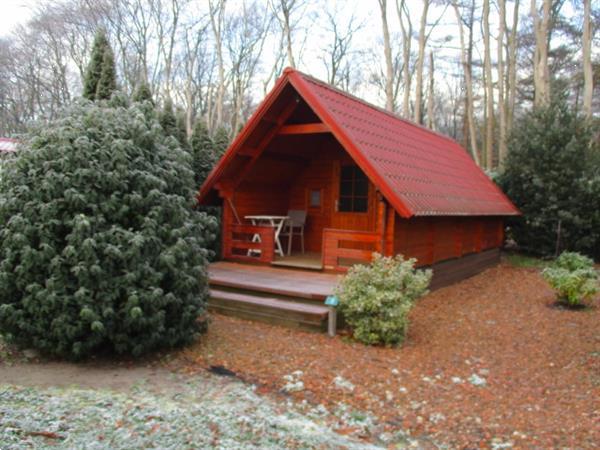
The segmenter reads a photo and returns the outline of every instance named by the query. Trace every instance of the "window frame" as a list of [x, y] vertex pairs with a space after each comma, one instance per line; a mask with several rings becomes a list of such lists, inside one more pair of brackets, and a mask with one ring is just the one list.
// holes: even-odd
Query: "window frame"
[[[370, 181], [366, 175], [357, 164], [347, 164], [340, 164], [338, 183], [338, 196], [336, 212], [346, 214], [369, 214], [370, 192]], [[356, 194], [356, 190], [357, 182], [363, 182], [364, 180], [366, 191], [364, 194]], [[342, 193], [343, 189], [342, 188], [344, 183], [350, 183], [351, 194]], [[349, 209], [342, 209], [343, 199], [349, 199], [351, 205]], [[356, 209], [356, 200], [360, 200], [364, 201], [364, 209]], [[351, 177], [348, 177], [343, 174], [349, 167], [351, 171]]]

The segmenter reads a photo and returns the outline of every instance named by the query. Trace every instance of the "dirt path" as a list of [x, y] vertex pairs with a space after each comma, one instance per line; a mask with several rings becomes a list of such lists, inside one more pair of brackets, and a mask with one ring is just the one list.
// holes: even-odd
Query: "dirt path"
[[179, 387], [181, 379], [168, 370], [160, 367], [104, 363], [78, 364], [62, 362], [39, 362], [25, 363], [21, 362], [8, 365], [0, 363], [0, 383], [17, 385], [25, 387], [39, 387], [43, 388], [54, 387], [60, 388], [75, 387], [86, 389], [105, 389], [126, 392], [132, 389], [143, 385], [145, 389], [154, 392], [165, 392], [176, 391]]

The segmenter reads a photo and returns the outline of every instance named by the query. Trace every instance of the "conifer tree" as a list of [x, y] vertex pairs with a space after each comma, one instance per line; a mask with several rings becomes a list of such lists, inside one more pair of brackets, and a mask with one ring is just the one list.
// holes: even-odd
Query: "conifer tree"
[[188, 137], [187, 135], [186, 118], [184, 109], [179, 106], [175, 109], [176, 127], [176, 134], [175, 136], [178, 140], [183, 149], [190, 150]]
[[150, 87], [146, 81], [142, 81], [137, 87], [133, 95], [132, 100], [135, 102], [140, 102], [148, 101], [154, 104], [152, 93]]
[[214, 146], [214, 150], [217, 160], [223, 155], [225, 151], [228, 147], [230, 143], [229, 132], [223, 127], [219, 127], [216, 131], [213, 138]]
[[117, 89], [116, 74], [114, 55], [110, 45], [107, 45], [104, 52], [100, 77], [98, 80], [95, 99], [98, 100], [110, 99], [113, 92]]
[[90, 59], [85, 75], [83, 83], [83, 97], [84, 97], [90, 100], [95, 100], [99, 81], [101, 77], [106, 49], [110, 47], [104, 30], [100, 29], [95, 36]]
[[200, 187], [214, 166], [217, 159], [214, 144], [209, 134], [207, 126], [202, 118], [197, 118], [190, 140], [190, 144], [192, 155], [192, 167], [194, 171], [196, 187]]
[[159, 113], [159, 122], [165, 134], [169, 136], [177, 137], [177, 121], [174, 113], [172, 100], [168, 97], [164, 102], [162, 110]]

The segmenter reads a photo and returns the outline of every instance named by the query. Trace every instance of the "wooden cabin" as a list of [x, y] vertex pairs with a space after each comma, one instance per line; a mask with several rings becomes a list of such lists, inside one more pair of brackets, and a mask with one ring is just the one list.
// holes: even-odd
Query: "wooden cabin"
[[[327, 316], [334, 313], [321, 305], [326, 296], [332, 293], [338, 277], [332, 274], [345, 271], [352, 264], [370, 261], [373, 252], [417, 258], [418, 266], [434, 268], [433, 289], [473, 275], [498, 261], [503, 240], [503, 218], [520, 212], [455, 141], [365, 102], [296, 70], [286, 69], [204, 183], [197, 196], [201, 205], [222, 205], [222, 261], [210, 265], [211, 308], [224, 313], [297, 326], [322, 327]], [[301, 223], [305, 226], [293, 228], [303, 236], [293, 234], [290, 241], [288, 225]]]
[[[518, 210], [472, 160], [465, 150], [454, 140], [376, 107], [298, 71], [287, 68], [199, 190], [199, 204], [222, 206], [222, 258], [227, 261], [298, 267], [329, 271], [343, 271], [352, 263], [368, 261], [373, 251], [389, 255], [401, 254], [416, 258], [419, 266], [434, 267], [434, 285], [442, 285], [471, 275], [497, 261], [503, 240], [503, 220], [505, 216], [520, 214]], [[287, 217], [292, 210], [306, 212], [303, 253], [300, 236], [293, 235], [291, 252], [287, 252], [289, 238], [277, 233], [278, 222], [253, 221], [254, 216]]]

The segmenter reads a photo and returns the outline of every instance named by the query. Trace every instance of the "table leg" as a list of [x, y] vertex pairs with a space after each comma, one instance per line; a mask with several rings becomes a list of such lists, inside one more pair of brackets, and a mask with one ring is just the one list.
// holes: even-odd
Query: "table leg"
[[280, 254], [279, 255], [283, 257], [284, 255], [280, 241], [279, 236], [280, 233], [283, 225], [283, 220], [280, 220], [278, 224], [275, 224], [275, 220], [271, 220], [271, 224], [275, 229], [275, 242], [277, 247], [276, 251]]

